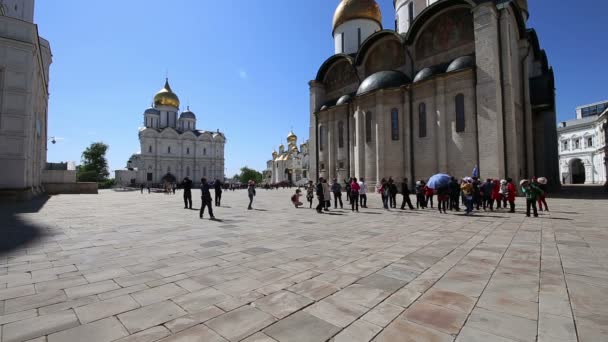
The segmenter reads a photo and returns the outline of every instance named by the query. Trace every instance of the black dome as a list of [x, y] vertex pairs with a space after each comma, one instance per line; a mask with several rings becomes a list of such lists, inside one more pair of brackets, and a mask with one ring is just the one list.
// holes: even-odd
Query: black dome
[[427, 67], [419, 71], [416, 75], [413, 81], [414, 83], [418, 82], [423, 81], [430, 78], [435, 75], [436, 71], [435, 69], [431, 67]]
[[357, 96], [372, 92], [377, 90], [389, 88], [396, 88], [406, 84], [412, 83], [409, 77], [401, 72], [392, 70], [394, 71], [381, 71], [373, 74], [369, 76], [362, 82], [357, 91]]
[[462, 70], [476, 66], [475, 65], [475, 61], [473, 57], [474, 56], [463, 56], [458, 58], [451, 62], [446, 70], [446, 72], [453, 72]]
[[196, 117], [194, 113], [189, 110], [182, 112], [180, 116], [180, 119], [196, 119]]
[[349, 103], [352, 99], [351, 95], [347, 95], [349, 94], [345, 95], [344, 95], [337, 100], [336, 104], [337, 106]]

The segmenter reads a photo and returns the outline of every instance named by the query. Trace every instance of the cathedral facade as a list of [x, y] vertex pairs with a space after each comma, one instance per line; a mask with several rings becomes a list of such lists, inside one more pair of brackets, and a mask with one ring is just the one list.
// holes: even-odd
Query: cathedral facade
[[482, 177], [521, 179], [536, 176], [546, 176], [552, 184], [559, 183], [555, 105], [554, 77], [545, 52], [540, 46], [536, 32], [525, 25], [529, 16], [526, 0], [395, 0], [395, 29], [383, 29], [379, 5], [373, 0], [342, 0], [336, 9], [333, 21], [334, 54], [321, 65], [315, 78], [310, 83], [310, 141], [312, 178], [319, 177], [344, 179], [350, 176], [365, 177], [372, 185], [384, 177], [407, 178], [412, 182], [443, 172], [459, 177], [470, 176], [475, 167]]
[[298, 137], [291, 131], [287, 137], [287, 148], [282, 143], [279, 147], [279, 151], [274, 150], [272, 153], [272, 159], [267, 161], [267, 168], [264, 173], [264, 182], [267, 184], [276, 184], [283, 183], [299, 185], [306, 184], [309, 178], [309, 162], [310, 158], [308, 148], [308, 142], [303, 143], [298, 147], [297, 143]]
[[128, 162], [127, 170], [117, 170], [115, 179], [119, 185], [140, 184], [157, 184], [181, 182], [182, 178], [189, 177], [197, 184], [203, 176], [209, 180], [219, 179], [223, 181], [224, 177], [224, 148], [226, 141], [225, 135], [218, 130], [214, 131], [198, 130], [196, 115], [188, 107], [185, 111], [179, 112], [180, 102], [178, 97], [172, 90], [167, 79], [164, 86], [154, 97], [153, 106], [145, 110], [143, 117], [144, 126], [139, 130], [139, 136], [141, 152], [132, 156]]

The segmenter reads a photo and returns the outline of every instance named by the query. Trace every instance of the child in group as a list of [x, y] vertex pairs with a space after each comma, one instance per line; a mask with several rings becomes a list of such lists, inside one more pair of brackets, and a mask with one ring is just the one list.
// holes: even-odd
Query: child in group
[[296, 193], [291, 197], [292, 204], [294, 204], [295, 208], [298, 208], [304, 204], [301, 201], [300, 203], [301, 191], [302, 190], [298, 189], [294, 192]]

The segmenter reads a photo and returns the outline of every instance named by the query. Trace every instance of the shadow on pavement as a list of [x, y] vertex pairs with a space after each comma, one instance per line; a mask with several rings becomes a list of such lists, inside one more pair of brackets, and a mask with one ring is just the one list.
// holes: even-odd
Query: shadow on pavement
[[28, 222], [20, 217], [20, 214], [31, 213], [36, 213], [44, 206], [49, 199], [49, 196], [40, 196], [30, 201], [24, 202], [0, 203], [0, 255], [5, 254], [14, 250], [31, 244], [41, 239], [44, 235], [43, 229]]

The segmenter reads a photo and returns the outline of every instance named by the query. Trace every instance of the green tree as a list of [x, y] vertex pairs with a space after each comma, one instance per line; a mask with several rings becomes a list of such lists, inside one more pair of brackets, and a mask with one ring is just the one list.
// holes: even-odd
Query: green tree
[[82, 154], [82, 164], [78, 168], [78, 181], [83, 182], [103, 182], [107, 180], [109, 175], [108, 164], [105, 156], [109, 146], [102, 142], [96, 142], [87, 147]]
[[241, 173], [238, 177], [240, 182], [242, 183], [246, 183], [250, 180], [252, 180], [256, 182], [257, 183], [261, 183], [263, 180], [263, 175], [259, 172], [246, 166], [240, 169]]

